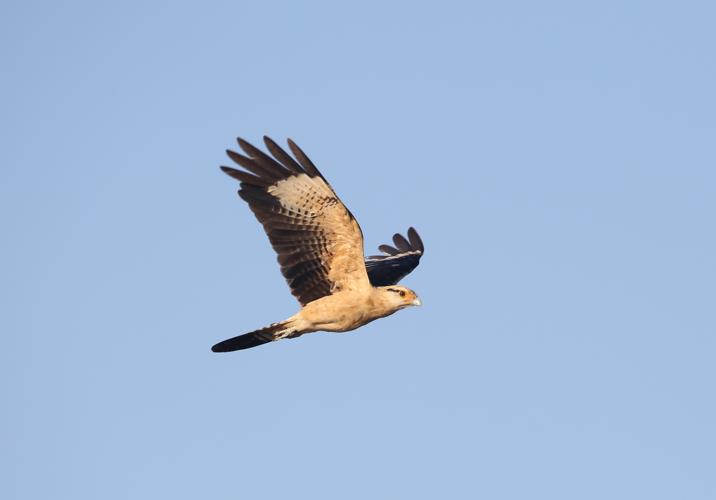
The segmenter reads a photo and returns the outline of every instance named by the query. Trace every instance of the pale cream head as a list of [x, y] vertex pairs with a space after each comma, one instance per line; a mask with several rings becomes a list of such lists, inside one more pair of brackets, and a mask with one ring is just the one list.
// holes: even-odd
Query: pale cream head
[[410, 306], [418, 306], [423, 305], [415, 292], [405, 287], [397, 285], [392, 285], [388, 286], [377, 287], [381, 290], [381, 294], [384, 300], [397, 310]]

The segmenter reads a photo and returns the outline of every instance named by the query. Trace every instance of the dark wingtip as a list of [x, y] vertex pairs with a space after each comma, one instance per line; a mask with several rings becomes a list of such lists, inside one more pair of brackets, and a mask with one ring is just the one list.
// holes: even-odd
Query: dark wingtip
[[412, 250], [411, 245], [405, 237], [398, 233], [393, 235], [393, 242], [395, 247], [401, 251], [406, 252]]
[[298, 162], [306, 173], [313, 177], [319, 177], [325, 180], [320, 172], [313, 163], [304, 152], [291, 138], [287, 138], [287, 142], [290, 149]]
[[393, 255], [399, 254], [399, 250], [389, 245], [385, 244], [383, 244], [378, 247], [380, 251], [386, 254]]
[[272, 148], [273, 147], [278, 145], [267, 135], [264, 135], [263, 139], [264, 144], [270, 152]]
[[418, 250], [422, 253], [424, 253], [424, 245], [420, 236], [415, 228], [411, 226], [408, 230], [407, 234], [411, 245], [414, 249]]
[[227, 175], [243, 183], [256, 186], [263, 187], [267, 186], [269, 182], [258, 177], [252, 174], [229, 167], [224, 166], [220, 166], [220, 169]]
[[252, 150], [255, 149], [252, 144], [240, 137], [237, 137], [237, 142], [239, 146], [249, 157], [253, 157], [255, 155], [252, 155]]
[[244, 166], [248, 160], [250, 159], [245, 157], [241, 154], [229, 149], [228, 148], [225, 152], [228, 157], [237, 164], [242, 166], [247, 167]]

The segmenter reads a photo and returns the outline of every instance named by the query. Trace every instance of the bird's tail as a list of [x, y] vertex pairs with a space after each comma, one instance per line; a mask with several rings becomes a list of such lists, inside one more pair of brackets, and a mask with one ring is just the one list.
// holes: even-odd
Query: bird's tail
[[263, 328], [219, 342], [212, 347], [212, 352], [229, 352], [251, 348], [270, 342], [284, 338], [298, 336], [301, 334], [292, 326], [292, 321], [286, 319], [286, 321], [275, 323]]

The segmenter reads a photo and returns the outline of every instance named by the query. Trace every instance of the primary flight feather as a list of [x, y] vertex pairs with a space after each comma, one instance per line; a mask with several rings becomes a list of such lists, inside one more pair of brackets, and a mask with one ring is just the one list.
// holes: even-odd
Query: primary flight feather
[[263, 137], [270, 156], [239, 137], [238, 143], [244, 154], [228, 150], [227, 155], [244, 170], [227, 167], [220, 167], [226, 174], [240, 181], [239, 197], [245, 200], [263, 227], [277, 255], [281, 270], [293, 294], [303, 307], [300, 311], [286, 320], [221, 342], [212, 347], [213, 352], [228, 352], [257, 346], [269, 342], [317, 331], [342, 332], [352, 330], [376, 319], [387, 316], [407, 306], [420, 305], [416, 292], [396, 284], [417, 266], [425, 249], [416, 229], [409, 228], [407, 239], [398, 233], [393, 238], [394, 247], [382, 244], [379, 249], [385, 254], [364, 258], [362, 232], [356, 220], [340, 200], [327, 181], [301, 149], [289, 138], [288, 143], [293, 157], [267, 137]]

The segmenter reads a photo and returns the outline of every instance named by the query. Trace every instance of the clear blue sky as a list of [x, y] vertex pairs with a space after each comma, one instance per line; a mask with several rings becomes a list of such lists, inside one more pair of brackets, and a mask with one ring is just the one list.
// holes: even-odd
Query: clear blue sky
[[[1, 313], [0, 497], [8, 499], [368, 499], [716, 499], [716, 230], [716, 34], [713, 2], [345, 2], [196, 2], [15, 2], [0, 6], [0, 133]], [[414, 224], [428, 247], [421, 266], [403, 283], [420, 293], [425, 307], [407, 310], [346, 335], [317, 334], [228, 355], [210, 353], [212, 343], [286, 317], [297, 310], [260, 226], [236, 195], [237, 184], [218, 170], [238, 134], [257, 143], [263, 134], [294, 138], [310, 155], [360, 221], [369, 251]]]

